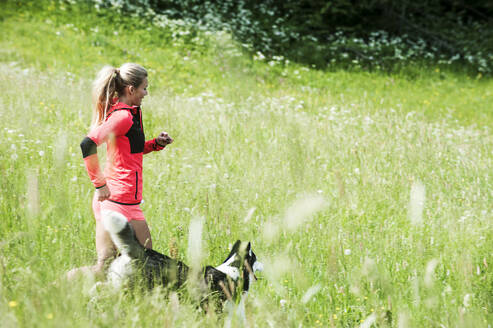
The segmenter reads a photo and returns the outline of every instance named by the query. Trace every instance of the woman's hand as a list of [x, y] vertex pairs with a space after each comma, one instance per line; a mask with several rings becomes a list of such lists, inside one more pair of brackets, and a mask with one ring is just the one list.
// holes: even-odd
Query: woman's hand
[[157, 138], [156, 139], [157, 144], [162, 147], [164, 147], [167, 145], [172, 143], [173, 141], [173, 139], [169, 136], [167, 132], [161, 132]]
[[107, 185], [104, 185], [104, 186], [98, 189], [96, 189], [96, 192], [98, 200], [99, 201], [101, 202], [110, 198], [111, 194], [109, 189]]

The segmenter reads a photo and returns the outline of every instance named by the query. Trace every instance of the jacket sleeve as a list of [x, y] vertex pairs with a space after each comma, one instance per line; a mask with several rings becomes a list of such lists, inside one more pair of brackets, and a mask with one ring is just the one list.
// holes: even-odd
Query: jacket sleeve
[[97, 154], [97, 147], [108, 140], [110, 138], [126, 134], [132, 125], [132, 118], [130, 113], [125, 110], [115, 112], [102, 124], [94, 128], [82, 141], [80, 145], [87, 172], [93, 184], [97, 189], [105, 186], [106, 182], [105, 178], [100, 168], [99, 161]]
[[143, 153], [146, 154], [153, 151], [159, 151], [165, 148], [165, 147], [158, 145], [158, 142], [157, 144], [156, 139], [152, 139], [145, 142], [144, 150]]

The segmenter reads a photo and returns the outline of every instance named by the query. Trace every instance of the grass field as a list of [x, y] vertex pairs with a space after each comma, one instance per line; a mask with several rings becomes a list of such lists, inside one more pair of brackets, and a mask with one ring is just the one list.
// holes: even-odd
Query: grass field
[[[486, 77], [463, 75], [432, 66], [414, 67], [392, 74], [357, 71], [321, 71], [280, 60], [271, 61], [247, 54], [227, 34], [203, 32], [170, 21], [160, 27], [132, 18], [51, 2], [13, 2], [0, 2], [0, 174], [0, 314], [2, 327], [110, 327], [117, 326], [214, 327], [218, 326], [273, 327], [491, 327], [493, 320], [493, 135], [493, 81]], [[176, 141], [162, 152], [146, 155], [144, 163], [144, 212], [150, 225], [155, 249], [167, 254], [177, 251], [178, 258], [188, 263], [189, 225], [192, 220], [204, 219], [202, 238], [203, 264], [220, 264], [235, 239], [249, 240], [266, 269], [248, 295], [243, 316], [238, 308], [220, 315], [201, 313], [187, 294], [179, 298], [162, 290], [114, 293], [109, 289], [91, 290], [91, 279], [67, 283], [62, 277], [70, 268], [91, 264], [95, 261], [94, 222], [90, 206], [93, 190], [84, 168], [79, 143], [87, 132], [91, 119], [90, 88], [96, 73], [104, 64], [118, 65], [128, 61], [138, 62], [149, 69], [150, 94], [143, 102], [145, 132], [149, 139], [165, 129]]]

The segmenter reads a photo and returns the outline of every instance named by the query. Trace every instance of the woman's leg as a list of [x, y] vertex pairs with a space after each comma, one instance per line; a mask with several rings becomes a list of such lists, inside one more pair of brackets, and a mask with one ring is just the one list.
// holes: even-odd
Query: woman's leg
[[[105, 264], [107, 260], [114, 257], [117, 252], [116, 248], [104, 226], [101, 220], [96, 220], [96, 247], [98, 259], [96, 265], [73, 269], [68, 272], [67, 277], [71, 279], [80, 273], [88, 274], [92, 273], [98, 275], [104, 274]], [[152, 242], [149, 228], [145, 220], [131, 220], [130, 222], [135, 232], [138, 241], [145, 247], [152, 250]]]
[[105, 262], [109, 259], [114, 257], [116, 254], [116, 248], [109, 234], [106, 230], [101, 220], [96, 220], [96, 239], [97, 263], [94, 267], [94, 273], [101, 273], [103, 272]]
[[152, 249], [152, 242], [149, 228], [146, 221], [144, 220], [131, 220], [130, 223], [132, 226], [135, 232], [138, 241], [145, 247], [149, 249]]
[[97, 265], [87, 266], [71, 269], [67, 274], [67, 278], [70, 280], [81, 274], [86, 276], [93, 275], [99, 276], [100, 279], [104, 273], [105, 265], [106, 261], [116, 255], [116, 248], [113, 243], [110, 236], [104, 227], [100, 220], [96, 220], [96, 239], [97, 261]]

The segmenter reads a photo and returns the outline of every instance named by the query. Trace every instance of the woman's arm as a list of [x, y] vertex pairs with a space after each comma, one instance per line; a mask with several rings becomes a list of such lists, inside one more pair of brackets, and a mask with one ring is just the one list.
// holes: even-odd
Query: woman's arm
[[132, 125], [133, 123], [131, 114], [125, 110], [121, 110], [116, 112], [115, 112], [102, 124], [93, 129], [82, 141], [80, 145], [86, 168], [91, 181], [96, 189], [104, 188], [106, 184], [106, 180], [100, 168], [99, 161], [97, 154], [97, 146], [98, 146], [107, 141], [110, 136], [117, 136], [126, 134]]
[[169, 144], [173, 143], [173, 139], [166, 133], [168, 132], [161, 132], [159, 136], [157, 138], [150, 140], [146, 141], [144, 148], [144, 154], [146, 154], [152, 151], [159, 151], [163, 149]]

